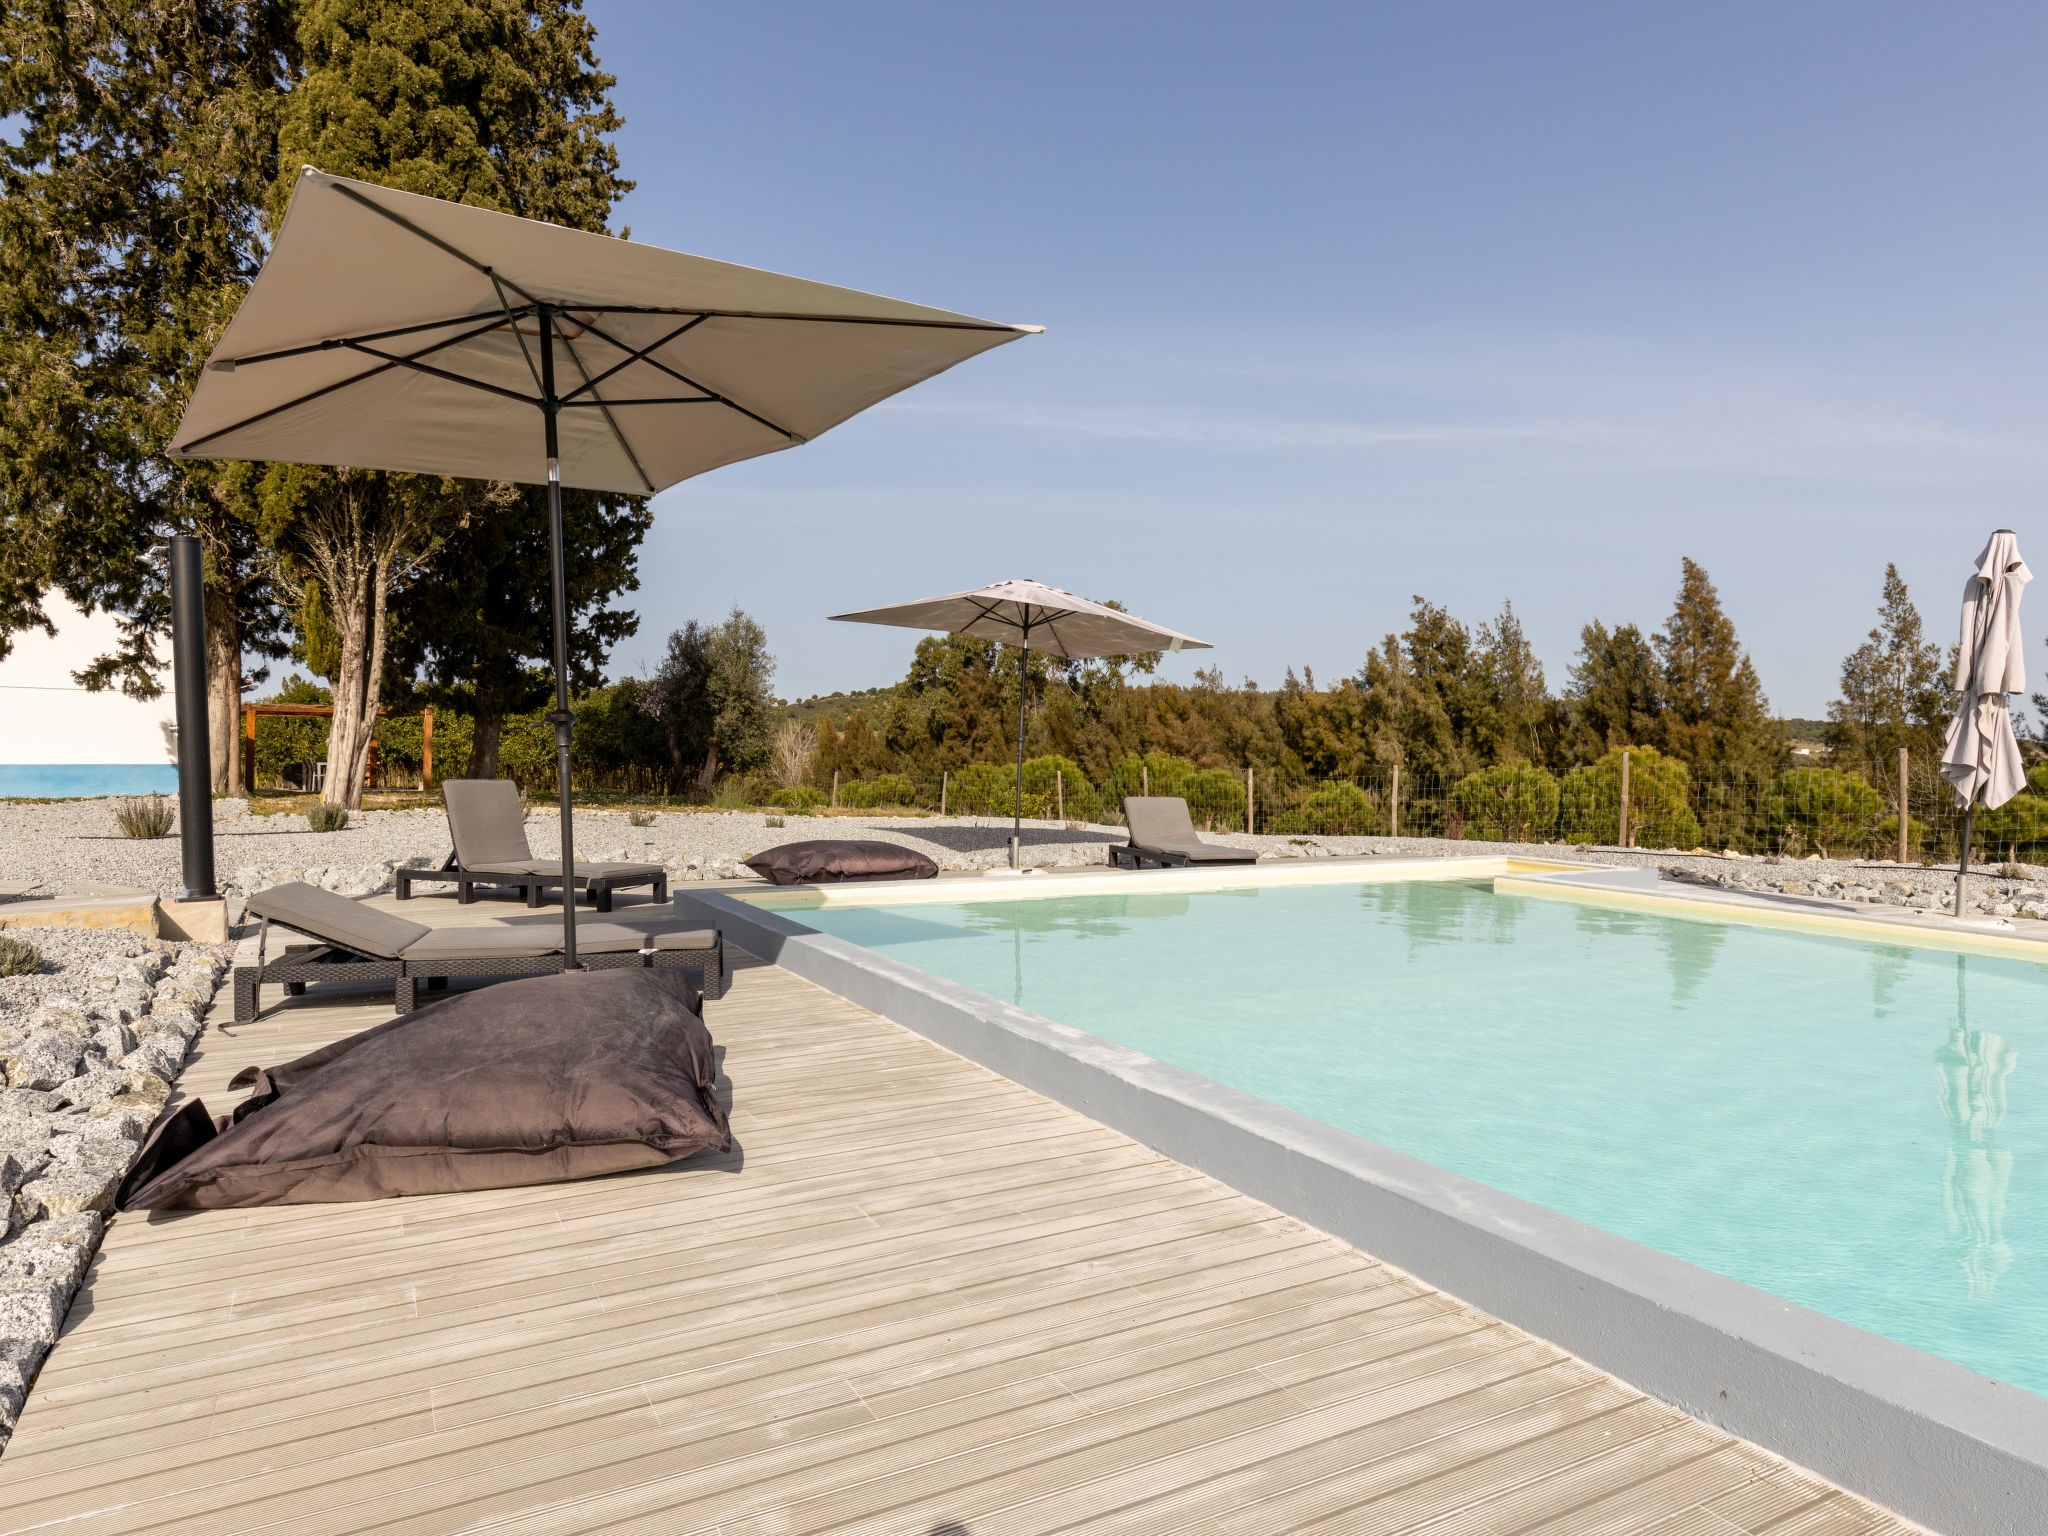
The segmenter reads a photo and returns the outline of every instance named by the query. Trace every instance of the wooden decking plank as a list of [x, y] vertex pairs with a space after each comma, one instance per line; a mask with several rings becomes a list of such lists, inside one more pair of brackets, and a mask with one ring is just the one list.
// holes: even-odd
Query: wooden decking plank
[[[435, 1536], [458, 1528], [516, 1536], [716, 1536], [815, 1531], [925, 1534], [954, 1520], [979, 1536], [1059, 1530], [1189, 1536], [1330, 1529], [1390, 1536], [1614, 1536], [1655, 1527], [1660, 1536], [1885, 1536], [1908, 1529], [1894, 1517], [1641, 1395], [1405, 1275], [772, 967], [736, 955], [731, 993], [708, 1008], [742, 1151], [580, 1184], [377, 1203], [119, 1218], [0, 1467], [0, 1531]], [[280, 999], [253, 1025], [211, 1021], [179, 1092], [231, 1102], [225, 1081], [242, 1066], [282, 1062], [389, 1017], [388, 993]], [[512, 914], [422, 898], [406, 915], [468, 925]]]

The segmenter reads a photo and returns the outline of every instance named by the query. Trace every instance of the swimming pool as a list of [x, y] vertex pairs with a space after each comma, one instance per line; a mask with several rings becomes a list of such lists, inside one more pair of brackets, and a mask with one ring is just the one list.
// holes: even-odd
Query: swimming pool
[[1400, 881], [868, 906], [832, 903], [791, 913], [805, 925], [1161, 1059], [1753, 1286], [2047, 1396], [2048, 1096], [2029, 1093], [2027, 1063], [2042, 1060], [2048, 969], [2026, 961], [1794, 933], [1497, 892], [1485, 881]]

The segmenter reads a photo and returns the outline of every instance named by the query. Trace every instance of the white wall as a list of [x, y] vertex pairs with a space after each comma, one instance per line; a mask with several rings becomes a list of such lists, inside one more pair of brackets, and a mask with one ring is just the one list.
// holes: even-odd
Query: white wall
[[70, 676], [116, 646], [119, 637], [115, 619], [104, 612], [88, 616], [54, 593], [45, 604], [59, 631], [54, 638], [35, 630], [15, 635], [12, 654], [0, 662], [0, 764], [157, 764], [176, 760], [163, 728], [175, 718], [168, 666], [157, 676], [165, 691], [160, 698], [143, 704], [115, 692], [87, 693]]

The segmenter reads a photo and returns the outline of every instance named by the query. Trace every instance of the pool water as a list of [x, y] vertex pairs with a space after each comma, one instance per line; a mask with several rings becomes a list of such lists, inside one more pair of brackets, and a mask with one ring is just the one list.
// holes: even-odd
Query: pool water
[[2048, 970], [2034, 964], [1499, 894], [1486, 883], [1431, 881], [1112, 895], [916, 906], [828, 906], [789, 914], [816, 928], [1988, 1375], [2048, 1396]]

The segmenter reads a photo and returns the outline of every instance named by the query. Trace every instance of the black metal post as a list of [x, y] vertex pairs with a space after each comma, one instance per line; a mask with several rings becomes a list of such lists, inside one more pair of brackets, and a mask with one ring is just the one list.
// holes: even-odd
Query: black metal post
[[569, 970], [580, 969], [576, 944], [576, 894], [574, 882], [573, 819], [571, 788], [571, 753], [573, 718], [570, 708], [567, 639], [567, 611], [564, 536], [557, 431], [560, 403], [556, 395], [553, 358], [554, 308], [543, 303], [538, 309], [542, 344], [540, 348], [550, 522], [551, 592], [556, 709], [547, 717], [554, 729], [557, 756], [562, 874], [564, 967]]
[[1974, 791], [1966, 809], [1953, 914], [1958, 920], [1964, 916], [1965, 887], [1977, 797]]
[[1025, 644], [1019, 647], [1020, 696], [1015, 791], [1013, 811], [1013, 834], [1010, 840], [1010, 868], [1020, 869], [1022, 773], [1024, 757], [1025, 709], [1026, 691], [1028, 687], [1028, 640], [1029, 626], [1028, 621], [1025, 627]]
[[190, 535], [174, 535], [169, 543], [173, 631], [173, 672], [178, 750], [179, 818], [182, 861], [182, 899], [208, 899], [216, 896], [212, 824], [203, 570], [200, 540]]

